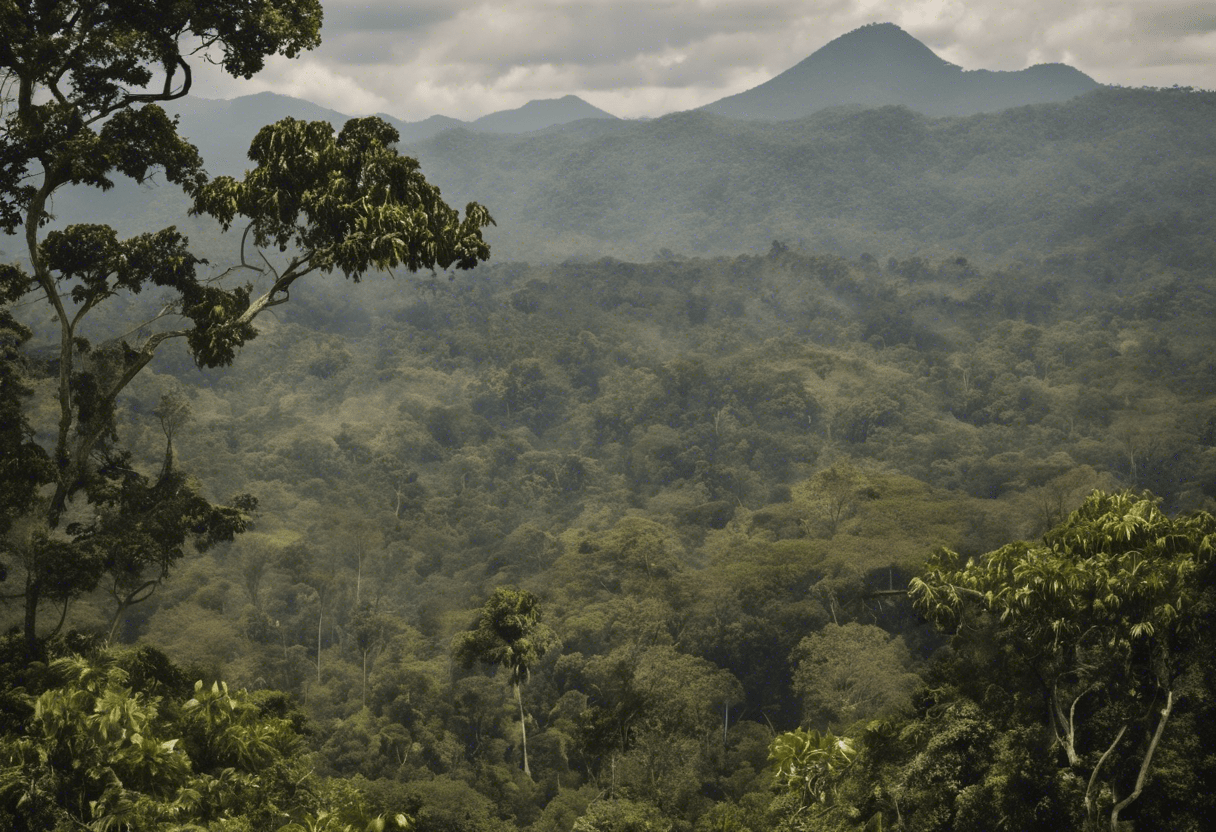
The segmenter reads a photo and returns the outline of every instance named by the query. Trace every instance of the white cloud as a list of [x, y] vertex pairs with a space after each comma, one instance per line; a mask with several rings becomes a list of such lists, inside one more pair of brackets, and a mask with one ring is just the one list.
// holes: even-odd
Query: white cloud
[[197, 71], [195, 93], [207, 97], [228, 97], [266, 90], [299, 96], [352, 115], [381, 111], [412, 120], [439, 113], [467, 119], [534, 100], [573, 93], [619, 116], [636, 117], [695, 107], [751, 87], [792, 66], [834, 38], [869, 22], [893, 21], [949, 61], [967, 68], [1018, 70], [1035, 63], [1066, 61], [1104, 83], [1131, 85], [1187, 85], [1216, 89], [1216, 8], [1194, 0], [917, 0], [526, 0], [495, 2], [471, 0], [325, 0], [326, 20], [321, 48], [296, 61], [274, 60], [252, 82], [236, 81], [209, 67]]

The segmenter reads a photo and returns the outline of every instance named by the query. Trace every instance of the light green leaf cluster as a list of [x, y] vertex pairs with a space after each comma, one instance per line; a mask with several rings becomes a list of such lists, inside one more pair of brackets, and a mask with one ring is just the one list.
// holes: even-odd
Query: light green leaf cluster
[[1064, 523], [1047, 533], [1039, 546], [1017, 541], [964, 564], [960, 556], [943, 548], [932, 556], [922, 577], [912, 580], [910, 595], [922, 611], [943, 626], [956, 624], [966, 598], [975, 599], [1040, 649], [1055, 650], [1083, 636], [1096, 642], [1127, 650], [1133, 642], [1162, 633], [1179, 622], [1180, 613], [1191, 605], [1194, 589], [1187, 580], [1197, 568], [1211, 559], [1216, 520], [1205, 511], [1171, 520], [1159, 510], [1156, 499], [1125, 491], [1113, 494], [1094, 492]]
[[858, 754], [850, 738], [837, 737], [830, 732], [821, 733], [815, 730], [797, 729], [777, 736], [771, 744], [769, 758], [774, 768], [774, 782], [778, 787], [801, 795], [806, 804], [827, 805], [833, 796], [838, 778], [853, 764]]

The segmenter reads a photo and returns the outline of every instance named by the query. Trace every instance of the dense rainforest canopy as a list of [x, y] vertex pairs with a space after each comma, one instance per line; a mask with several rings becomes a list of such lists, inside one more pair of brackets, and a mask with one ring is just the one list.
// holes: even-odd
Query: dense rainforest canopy
[[[294, 55], [318, 42], [317, 4], [182, 4], [154, 19], [133, 2], [0, 5], [0, 67], [8, 73], [0, 141], [0, 237], [0, 558], [9, 633], [0, 644], [0, 824], [16, 829], [247, 830], [822, 830], [1201, 829], [1214, 809], [1212, 599], [1216, 450], [1211, 271], [1199, 224], [1123, 218], [1069, 227], [1038, 256], [997, 257], [1017, 230], [987, 202], [966, 232], [850, 225], [847, 246], [822, 237], [817, 219], [749, 254], [690, 257], [667, 249], [636, 263], [605, 256], [486, 264], [490, 215], [476, 202], [454, 212], [383, 121], [279, 122], [256, 133], [245, 176], [206, 177], [202, 160], [159, 106], [190, 89], [187, 33], [208, 41], [228, 72], [248, 76], [271, 54]], [[824, 136], [881, 120], [889, 157], [944, 171], [954, 148], [1013, 122], [1052, 126], [1063, 114], [1137, 108], [1176, 116], [1179, 91], [1136, 90], [971, 120], [925, 120], [897, 110], [833, 114], [764, 129], [783, 142], [801, 130], [837, 161], [793, 168], [861, 201], [866, 167]], [[108, 224], [57, 224], [50, 199], [61, 188], [147, 178], [154, 169], [183, 190], [196, 215], [124, 237]], [[730, 206], [765, 191], [741, 173], [712, 200]], [[991, 165], [1036, 154], [1016, 143], [984, 150]], [[1195, 158], [1189, 187], [1205, 198], [1209, 158]], [[539, 201], [572, 223], [595, 206]], [[1103, 206], [1130, 197], [1105, 167]], [[901, 246], [915, 236], [933, 256], [909, 256]], [[1081, 203], [1061, 188], [1059, 217]], [[1039, 137], [1057, 151], [1077, 136]], [[1183, 199], [1167, 182], [1153, 200]]]

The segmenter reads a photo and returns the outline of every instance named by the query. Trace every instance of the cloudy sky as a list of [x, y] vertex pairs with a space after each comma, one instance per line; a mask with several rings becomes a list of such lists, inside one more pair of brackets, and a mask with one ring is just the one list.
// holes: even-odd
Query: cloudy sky
[[1065, 62], [1108, 84], [1216, 88], [1216, 4], [1208, 0], [760, 0], [324, 0], [323, 46], [293, 61], [276, 60], [251, 81], [233, 80], [212, 69], [196, 71], [195, 93], [204, 97], [226, 98], [268, 90], [303, 98], [353, 116], [381, 111], [411, 121], [439, 113], [467, 120], [532, 100], [574, 94], [620, 117], [654, 116], [695, 107], [754, 86], [791, 67], [834, 38], [870, 22], [894, 22], [946, 59], [967, 69], [1017, 70], [1041, 62]]

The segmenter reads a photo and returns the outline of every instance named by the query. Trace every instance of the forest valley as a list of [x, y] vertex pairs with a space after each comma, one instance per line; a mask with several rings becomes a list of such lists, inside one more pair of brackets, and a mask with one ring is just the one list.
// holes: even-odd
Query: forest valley
[[[883, 251], [846, 256], [778, 238], [765, 253], [693, 258], [664, 250], [645, 263], [577, 256], [558, 263], [489, 262], [491, 214], [477, 202], [452, 210], [381, 119], [275, 123], [256, 135], [246, 176], [211, 178], [158, 104], [190, 89], [182, 32], [212, 40], [230, 74], [251, 76], [272, 53], [291, 57], [319, 42], [318, 3], [183, 4], [152, 20], [133, 2], [0, 5], [0, 63], [7, 75], [0, 146], [0, 339], [0, 591], [7, 630], [0, 644], [0, 827], [11, 830], [554, 832], [1203, 830], [1216, 809], [1216, 552], [1216, 371], [1211, 260], [1170, 255], [1159, 236], [1124, 236], [1119, 256], [1082, 234], [1035, 258], [921, 257]], [[71, 184], [105, 189], [115, 173], [143, 182], [153, 167], [191, 199], [195, 243], [173, 227], [122, 238], [106, 224], [51, 225], [51, 196]]]

